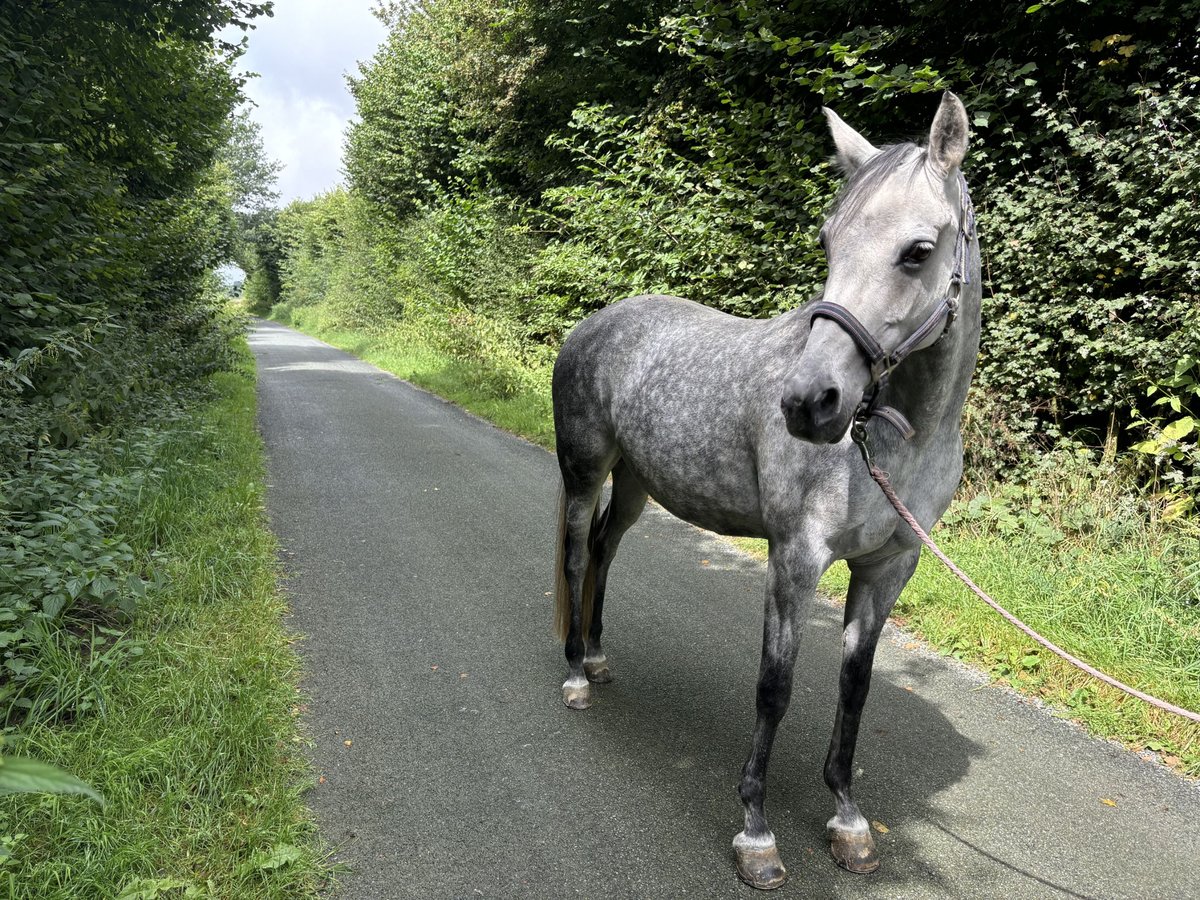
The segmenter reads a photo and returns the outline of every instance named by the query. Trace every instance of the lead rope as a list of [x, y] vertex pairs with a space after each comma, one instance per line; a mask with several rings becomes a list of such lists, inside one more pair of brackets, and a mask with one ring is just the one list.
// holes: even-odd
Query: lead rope
[[1160, 709], [1199, 723], [1200, 715], [1152, 696], [1123, 683], [1088, 664], [1046, 639], [995, 601], [973, 582], [936, 544], [898, 497], [885, 472], [878, 468], [868, 457], [865, 439], [859, 445], [871, 476], [899, 515], [909, 526], [927, 548], [961, 581], [977, 596], [1018, 629], [1042, 646], [1084, 672], [1105, 683]]

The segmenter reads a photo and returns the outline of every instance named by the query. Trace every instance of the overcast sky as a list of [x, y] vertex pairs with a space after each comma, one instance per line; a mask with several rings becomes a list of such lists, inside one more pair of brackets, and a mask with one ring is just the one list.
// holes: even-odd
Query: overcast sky
[[346, 72], [357, 72], [357, 61], [369, 59], [387, 32], [383, 24], [370, 13], [374, 0], [276, 0], [273, 17], [255, 19], [256, 28], [248, 32], [250, 48], [240, 61], [243, 69], [260, 74], [248, 82], [244, 91], [257, 105], [251, 114], [260, 123], [266, 155], [284, 164], [278, 183], [281, 205], [298, 198], [307, 199], [342, 182], [341, 163], [343, 136], [355, 106], [345, 82]]

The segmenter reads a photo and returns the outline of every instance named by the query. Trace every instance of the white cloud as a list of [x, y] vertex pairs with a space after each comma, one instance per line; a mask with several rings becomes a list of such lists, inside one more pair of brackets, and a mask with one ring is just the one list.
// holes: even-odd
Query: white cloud
[[329, 190], [342, 180], [342, 144], [346, 127], [354, 112], [354, 103], [345, 84], [345, 73], [356, 71], [358, 61], [369, 59], [386, 34], [385, 26], [372, 15], [373, 0], [277, 0], [272, 18], [260, 18], [249, 35], [249, 49], [240, 62], [243, 70], [260, 73], [246, 84], [245, 93], [258, 105], [251, 114], [260, 123], [266, 155], [284, 164], [278, 183], [282, 204]]

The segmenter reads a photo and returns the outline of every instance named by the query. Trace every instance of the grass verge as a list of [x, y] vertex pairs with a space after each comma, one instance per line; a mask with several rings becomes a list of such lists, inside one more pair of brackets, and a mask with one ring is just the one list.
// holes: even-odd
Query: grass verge
[[[956, 502], [935, 535], [943, 549], [1002, 604], [1054, 642], [1127, 683], [1188, 709], [1200, 709], [1200, 585], [1178, 573], [1195, 570], [1200, 544], [1195, 526], [1150, 519], [1113, 481], [1097, 477], [1089, 462], [1065, 460], [1045, 471], [1034, 486], [972, 490]], [[994, 679], [1053, 704], [1098, 736], [1119, 740], [1132, 749], [1151, 752], [1180, 773], [1200, 776], [1200, 726], [1155, 709], [1089, 677], [1041, 649], [972, 596], [931, 555], [926, 554], [897, 605], [894, 618], [937, 651], [983, 669]], [[418, 329], [404, 328], [372, 334], [324, 327], [319, 308], [289, 311], [288, 323], [434, 392], [549, 449], [554, 443], [549, 389], [526, 389], [499, 398], [478, 363], [431, 349]], [[848, 568], [840, 562], [821, 582], [825, 592], [843, 597], [849, 581]], [[735, 540], [742, 549], [765, 558], [765, 541]]]
[[256, 429], [253, 363], [243, 342], [237, 370], [213, 375], [216, 397], [185, 427], [176, 427], [154, 462], [162, 471], [120, 523], [134, 551], [162, 573], [127, 632], [100, 632], [88, 655], [44, 653], [45, 665], [61, 685], [85, 684], [97, 701], [96, 710], [74, 722], [35, 725], [7, 744], [4, 752], [54, 763], [97, 787], [107, 801], [104, 808], [76, 796], [18, 795], [0, 799], [0, 837], [10, 855], [0, 861], [0, 882], [14, 900], [61, 898], [294, 898], [314, 896], [327, 874], [323, 853], [301, 796], [310, 775], [299, 744], [297, 687], [298, 661], [282, 623], [284, 605], [276, 584], [276, 544], [263, 519], [264, 452]]

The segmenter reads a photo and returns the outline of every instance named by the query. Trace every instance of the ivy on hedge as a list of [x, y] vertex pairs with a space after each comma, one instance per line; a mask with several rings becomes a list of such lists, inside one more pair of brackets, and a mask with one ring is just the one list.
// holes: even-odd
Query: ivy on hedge
[[[824, 276], [814, 232], [837, 186], [821, 106], [835, 106], [876, 143], [921, 137], [939, 91], [954, 89], [974, 116], [968, 175], [980, 214], [986, 280], [984, 352], [971, 402], [972, 464], [996, 472], [1018, 470], [1041, 451], [1067, 441], [1084, 448], [1135, 446], [1194, 492], [1200, 484], [1193, 419], [1200, 411], [1178, 372], [1191, 370], [1200, 324], [1199, 150], [1200, 3], [1057, 0], [970, 5], [890, 0], [847, 4], [833, 0], [610, 0], [601, 4], [582, 0], [431, 0], [417, 8], [395, 7], [390, 39], [352, 81], [361, 119], [349, 136], [346, 161], [355, 215], [374, 224], [358, 245], [340, 231], [323, 252], [329, 266], [352, 246], [386, 270], [419, 274], [400, 304], [409, 316], [429, 313], [426, 296], [513, 324], [531, 345], [554, 345], [581, 316], [630, 292], [664, 289], [743, 315], [768, 316], [810, 297]], [[461, 252], [505, 264], [463, 294], [459, 273], [477, 265], [464, 257], [446, 264], [443, 234], [493, 235], [459, 242]], [[1165, 406], [1141, 402], [1150, 389], [1167, 394]], [[518, 259], [497, 244], [525, 247]], [[352, 290], [343, 313], [355, 316]]]

